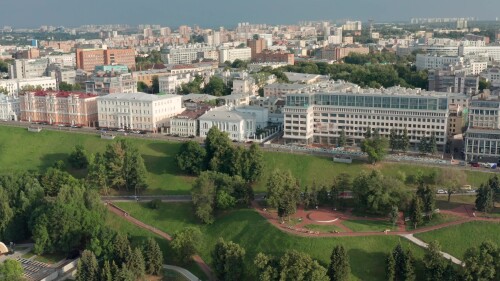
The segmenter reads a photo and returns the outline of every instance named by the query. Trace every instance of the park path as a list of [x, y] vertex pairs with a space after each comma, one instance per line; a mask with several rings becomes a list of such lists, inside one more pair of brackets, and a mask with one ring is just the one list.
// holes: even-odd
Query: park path
[[[401, 236], [409, 240], [415, 244], [419, 246], [424, 248], [428, 248], [428, 244], [421, 240], [413, 236], [413, 234], [403, 234]], [[440, 251], [440, 254], [445, 258], [452, 261], [453, 263], [461, 266], [462, 265], [462, 261], [447, 253]]]
[[172, 265], [163, 265], [163, 268], [166, 269], [175, 271], [181, 274], [190, 281], [199, 281], [201, 280], [189, 271], [184, 268]]
[[[106, 202], [107, 209], [112, 212], [122, 217], [128, 221], [140, 227], [158, 235], [159, 236], [171, 242], [172, 237], [168, 234], [154, 227], [144, 223], [141, 221], [131, 216], [124, 210], [113, 204], [109, 202]], [[199, 255], [195, 255], [192, 257], [195, 262], [210, 280], [216, 280], [211, 269], [203, 260]]]

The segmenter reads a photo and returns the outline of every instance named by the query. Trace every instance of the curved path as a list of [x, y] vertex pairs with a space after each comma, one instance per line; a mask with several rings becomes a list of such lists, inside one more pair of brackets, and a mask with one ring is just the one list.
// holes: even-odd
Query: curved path
[[[112, 212], [122, 217], [128, 221], [140, 227], [158, 235], [166, 240], [171, 241], [172, 237], [168, 234], [152, 226], [148, 225], [129, 215], [126, 211], [109, 202], [106, 202], [107, 209]], [[199, 255], [192, 256], [193, 259], [210, 280], [215, 280], [215, 278], [210, 267], [205, 263]]]
[[166, 269], [175, 271], [179, 273], [189, 280], [192, 281], [199, 281], [201, 280], [189, 271], [184, 268], [172, 265], [163, 265], [163, 268]]

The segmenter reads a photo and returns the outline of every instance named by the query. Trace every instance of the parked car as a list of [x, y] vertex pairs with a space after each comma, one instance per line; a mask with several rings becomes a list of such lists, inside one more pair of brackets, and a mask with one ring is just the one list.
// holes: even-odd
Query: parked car
[[442, 189], [438, 189], [437, 192], [437, 194], [447, 194], [448, 192], [446, 190]]
[[123, 129], [118, 129], [117, 132], [125, 132], [125, 130]]
[[472, 162], [471, 164], [470, 162], [471, 167], [480, 167], [480, 164], [476, 162]]

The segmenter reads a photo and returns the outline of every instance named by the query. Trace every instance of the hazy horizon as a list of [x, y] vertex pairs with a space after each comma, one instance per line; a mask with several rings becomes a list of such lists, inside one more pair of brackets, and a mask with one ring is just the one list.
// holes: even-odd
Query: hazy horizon
[[194, 0], [175, 1], [170, 3], [159, 0], [146, 0], [140, 1], [122, 0], [118, 1], [102, 0], [91, 0], [75, 2], [60, 0], [22, 0], [3, 3], [0, 12], [0, 26], [12, 26], [18, 28], [34, 28], [45, 25], [74, 27], [87, 24], [127, 24], [131, 25], [144, 24], [157, 24], [175, 27], [183, 24], [192, 25], [196, 24], [203, 27], [234, 26], [239, 22], [278, 24], [292, 24], [305, 20], [328, 20], [349, 19], [366, 21], [371, 18], [377, 21], [408, 21], [413, 17], [475, 17], [481, 20], [493, 20], [500, 15], [500, 0], [481, 0], [475, 1], [453, 0], [428, 0], [412, 1], [390, 0], [359, 0], [354, 3], [347, 1], [336, 3], [331, 0], [312, 0], [308, 1], [288, 0], [278, 0], [270, 1], [258, 0], [237, 2], [228, 0], [214, 0], [210, 1]]

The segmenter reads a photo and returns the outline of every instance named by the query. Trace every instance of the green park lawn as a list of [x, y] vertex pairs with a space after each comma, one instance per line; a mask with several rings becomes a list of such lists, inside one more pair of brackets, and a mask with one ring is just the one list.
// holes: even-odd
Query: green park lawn
[[[449, 222], [456, 221], [461, 219], [460, 217], [449, 214], [439, 213], [441, 214], [435, 214], [431, 220], [425, 218], [424, 221], [421, 225], [417, 226], [417, 229], [425, 227], [428, 227], [446, 223]], [[415, 229], [413, 225], [411, 225], [411, 222], [407, 222], [406, 226], [406, 230], [410, 231]]]
[[117, 203], [118, 206], [126, 210], [133, 216], [170, 234], [187, 226], [195, 226], [200, 228], [204, 234], [200, 254], [207, 263], [212, 262], [210, 253], [219, 237], [238, 243], [246, 249], [245, 261], [247, 270], [245, 280], [256, 280], [254, 271], [253, 260], [257, 253], [262, 252], [274, 255], [281, 255], [287, 250], [295, 249], [309, 254], [324, 266], [328, 264], [331, 251], [335, 245], [343, 244], [348, 252], [352, 266], [351, 280], [385, 280], [384, 266], [385, 262], [385, 255], [400, 241], [406, 247], [411, 247], [416, 257], [423, 257], [424, 250], [408, 242], [392, 236], [355, 237], [317, 238], [299, 237], [282, 232], [273, 226], [253, 210], [247, 209], [237, 210], [221, 214], [213, 225], [201, 225], [193, 214], [192, 207], [190, 203], [163, 203], [159, 209], [153, 210], [145, 203]]
[[426, 242], [430, 242], [436, 240], [440, 243], [442, 250], [460, 259], [462, 258], [466, 250], [471, 247], [478, 246], [485, 240], [490, 240], [500, 245], [500, 223], [490, 222], [475, 221], [432, 231], [424, 233], [417, 234], [414, 236]]
[[338, 226], [336, 225], [324, 225], [308, 224], [310, 225], [305, 225], [304, 228], [307, 229], [315, 231], [317, 231], [325, 233], [330, 233], [336, 231], [340, 232], [344, 232], [344, 230]]
[[387, 229], [396, 230], [398, 226], [393, 226], [389, 221], [385, 220], [347, 220], [342, 222], [343, 225], [355, 232], [381, 232]]
[[[66, 160], [76, 144], [82, 144], [89, 153], [102, 152], [110, 141], [101, 139], [96, 135], [61, 132], [45, 130], [39, 133], [31, 133], [23, 128], [0, 126], [0, 173], [19, 170], [27, 170], [42, 171], [59, 160]], [[357, 175], [362, 171], [379, 170], [386, 175], [399, 177], [403, 174], [407, 177], [416, 174], [419, 170], [425, 173], [441, 169], [435, 167], [417, 166], [398, 163], [382, 163], [375, 166], [361, 162], [355, 162], [351, 164], [333, 163], [331, 158], [307, 155], [273, 152], [264, 152], [264, 169], [260, 180], [256, 182], [254, 186], [255, 192], [265, 192], [267, 179], [274, 169], [289, 170], [298, 178], [303, 185], [310, 185], [314, 182], [318, 185], [331, 185], [335, 177], [343, 172], [353, 176]], [[177, 167], [174, 158], [181, 144], [164, 141], [130, 138], [131, 142], [137, 145], [144, 159], [148, 173], [147, 178], [149, 187], [145, 193], [149, 195], [158, 194], [189, 194], [194, 177], [185, 176]], [[467, 171], [469, 185], [477, 186], [488, 179], [488, 174], [477, 171]], [[85, 176], [85, 171], [71, 171], [77, 177]]]

